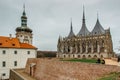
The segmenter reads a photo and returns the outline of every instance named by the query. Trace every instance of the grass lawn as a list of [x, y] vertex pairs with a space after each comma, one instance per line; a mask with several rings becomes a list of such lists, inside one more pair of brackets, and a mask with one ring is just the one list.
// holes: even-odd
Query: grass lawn
[[81, 62], [92, 63], [96, 63], [98, 61], [95, 59], [61, 59], [61, 61], [66, 61], [77, 62]]
[[113, 72], [115, 73], [109, 73], [111, 74], [107, 75], [106, 76], [99, 79], [97, 80], [120, 80], [120, 72], [116, 73], [118, 72]]

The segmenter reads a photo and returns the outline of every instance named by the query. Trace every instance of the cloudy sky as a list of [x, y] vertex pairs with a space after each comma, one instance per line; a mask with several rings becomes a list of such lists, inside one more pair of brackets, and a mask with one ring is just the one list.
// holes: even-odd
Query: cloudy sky
[[57, 50], [57, 41], [60, 34], [63, 37], [67, 36], [70, 30], [70, 20], [72, 17], [73, 25], [73, 29], [75, 34], [77, 34], [81, 28], [82, 22], [83, 5], [84, 3], [85, 9], [86, 25], [90, 32], [94, 27], [97, 19], [97, 11], [99, 15], [99, 19], [101, 24], [104, 28], [104, 29], [108, 29], [110, 26], [113, 43], [114, 52], [115, 50], [117, 53], [117, 49], [120, 44], [119, 42], [120, 40], [120, 35], [119, 37], [120, 29], [120, 0], [0, 0], [0, 36], [9, 36], [10, 32], [15, 38], [15, 29], [21, 25], [21, 21], [20, 18], [22, 14], [23, 10], [23, 5], [25, 2], [26, 8], [26, 12], [28, 19], [28, 25], [32, 30], [33, 28], [33, 44], [40, 50]]

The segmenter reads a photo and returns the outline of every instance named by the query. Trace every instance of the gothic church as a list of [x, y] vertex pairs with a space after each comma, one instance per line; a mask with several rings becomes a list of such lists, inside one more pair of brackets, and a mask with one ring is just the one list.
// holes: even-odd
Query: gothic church
[[92, 31], [91, 32], [87, 29], [85, 21], [85, 12], [83, 7], [83, 13], [82, 26], [80, 30], [76, 36], [73, 31], [72, 21], [71, 20], [70, 32], [68, 36], [66, 37], [62, 37], [60, 36], [58, 40], [57, 51], [58, 51], [57, 56], [59, 58], [109, 58], [113, 56], [114, 55], [113, 50], [112, 40], [110, 31], [110, 27], [109, 29], [104, 29], [100, 23], [98, 17], [96, 23]]

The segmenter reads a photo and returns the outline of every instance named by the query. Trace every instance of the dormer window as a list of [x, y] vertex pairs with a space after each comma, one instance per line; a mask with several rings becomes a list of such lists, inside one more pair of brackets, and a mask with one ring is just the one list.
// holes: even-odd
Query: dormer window
[[3, 44], [1, 43], [0, 43], [1, 46]]
[[15, 44], [12, 44], [12, 46], [15, 46]]

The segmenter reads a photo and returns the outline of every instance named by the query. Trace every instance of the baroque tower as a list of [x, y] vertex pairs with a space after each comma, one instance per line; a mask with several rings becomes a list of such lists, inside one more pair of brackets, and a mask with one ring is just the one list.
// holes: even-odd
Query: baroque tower
[[25, 10], [25, 4], [23, 7], [23, 12], [21, 18], [21, 26], [16, 28], [16, 38], [18, 38], [21, 43], [25, 43], [32, 44], [32, 42], [33, 36], [32, 38], [33, 33], [32, 35], [32, 31], [27, 25], [27, 18]]

